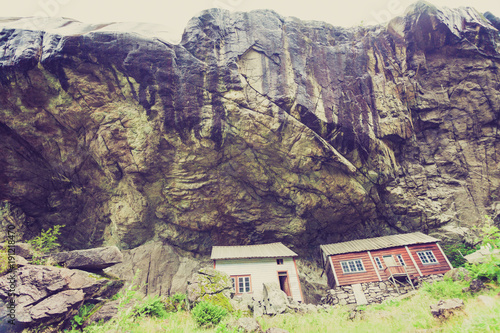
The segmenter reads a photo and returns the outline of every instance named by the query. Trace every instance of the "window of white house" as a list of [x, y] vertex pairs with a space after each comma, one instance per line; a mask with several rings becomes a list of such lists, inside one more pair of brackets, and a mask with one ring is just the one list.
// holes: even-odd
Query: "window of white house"
[[277, 265], [283, 265], [284, 264], [284, 260], [282, 259], [277, 259], [276, 262], [277, 260]]
[[406, 265], [403, 258], [401, 254], [399, 254], [396, 256], [399, 262], [402, 266], [406, 266]]
[[357, 259], [353, 260], [345, 261], [340, 261], [342, 269], [344, 273], [348, 273], [365, 272], [365, 270], [361, 259]]
[[238, 289], [239, 293], [241, 293], [250, 292], [251, 288], [250, 287], [250, 276], [246, 276], [244, 277], [238, 277]]
[[377, 265], [379, 270], [382, 270], [383, 268], [383, 266], [379, 257], [375, 257], [374, 259]]
[[432, 251], [420, 251], [422, 252], [417, 252], [417, 254], [423, 264], [429, 264], [438, 263]]
[[250, 275], [246, 275], [248, 276], [232, 276], [230, 277], [233, 289], [234, 292], [238, 294], [243, 293], [247, 293], [251, 292], [251, 280]]

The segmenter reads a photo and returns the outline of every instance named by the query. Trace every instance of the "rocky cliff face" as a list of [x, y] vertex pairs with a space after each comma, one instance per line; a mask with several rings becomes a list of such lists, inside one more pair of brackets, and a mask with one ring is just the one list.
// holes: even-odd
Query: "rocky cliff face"
[[484, 17], [473, 9], [439, 9], [422, 2], [410, 7], [405, 17], [395, 18], [387, 26], [346, 28], [282, 17], [273, 11], [235, 13], [216, 9], [205, 11], [190, 21], [179, 45], [135, 34], [99, 31], [103, 26], [91, 26], [68, 20], [48, 20], [39, 31], [21, 29], [28, 19], [3, 20], [0, 42], [0, 198], [5, 216], [18, 223], [20, 236], [27, 236], [53, 224], [65, 224], [64, 239], [67, 248], [83, 248], [107, 244], [131, 249], [150, 240], [160, 240], [186, 251], [208, 254], [212, 245], [252, 244], [279, 240], [299, 251], [316, 250], [321, 243], [416, 230], [429, 232], [473, 225], [487, 213], [496, 216], [500, 207], [499, 137], [500, 87], [500, 42], [498, 18], [488, 14]]

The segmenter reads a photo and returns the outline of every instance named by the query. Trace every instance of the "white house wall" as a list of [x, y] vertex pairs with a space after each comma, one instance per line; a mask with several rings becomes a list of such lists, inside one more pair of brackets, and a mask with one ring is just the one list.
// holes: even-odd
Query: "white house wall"
[[300, 284], [293, 258], [283, 258], [283, 265], [278, 265], [276, 258], [265, 258], [261, 259], [247, 259], [225, 260], [216, 260], [215, 268], [230, 275], [251, 275], [251, 287], [254, 296], [259, 298], [262, 297], [263, 289], [263, 283], [272, 282], [279, 284], [278, 273], [280, 271], [287, 271], [288, 273], [291, 294], [294, 300], [298, 301], [302, 301], [302, 297], [300, 288]]

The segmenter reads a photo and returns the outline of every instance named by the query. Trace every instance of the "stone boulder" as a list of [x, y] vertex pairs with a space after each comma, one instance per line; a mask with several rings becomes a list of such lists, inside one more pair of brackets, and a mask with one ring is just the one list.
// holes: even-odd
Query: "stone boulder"
[[467, 292], [476, 293], [486, 288], [486, 287], [483, 282], [479, 279], [475, 279], [471, 281], [468, 287], [467, 287], [462, 290], [463, 292]]
[[233, 310], [230, 301], [232, 286], [229, 276], [226, 273], [218, 271], [212, 268], [203, 268], [198, 271], [188, 283], [187, 293], [188, 295], [188, 300], [191, 302], [209, 301], [213, 303], [221, 306], [229, 310]]
[[469, 271], [462, 267], [457, 267], [459, 268], [454, 268], [451, 270], [445, 273], [444, 277], [452, 279], [454, 281], [463, 281], [461, 280], [469, 281], [471, 280]]
[[228, 327], [234, 331], [236, 330], [237, 332], [246, 333], [262, 333], [263, 331], [258, 321], [253, 318], [245, 317], [236, 320], [228, 324]]
[[84, 325], [85, 326], [87, 326], [93, 323], [97, 323], [101, 321], [104, 322], [108, 321], [118, 314], [118, 310], [119, 300], [114, 300], [116, 301], [111, 301], [106, 303], [99, 309], [90, 316], [86, 321]]
[[72, 309], [78, 309], [85, 299], [85, 293], [80, 289], [76, 290], [65, 290], [44, 299], [40, 302], [30, 308], [28, 313], [32, 321], [47, 323], [53, 323], [57, 322], [59, 315], [66, 314]]
[[[119, 291], [123, 284], [121, 281], [107, 279], [100, 276], [83, 271], [49, 266], [27, 265], [12, 273], [8, 274], [0, 278], [0, 321], [5, 322], [8, 317], [6, 304], [11, 300], [11, 290], [14, 290], [16, 305], [15, 318], [18, 324], [23, 327], [32, 327], [40, 324], [49, 325], [55, 325], [60, 328], [77, 313], [78, 309], [84, 302], [103, 297], [110, 297]], [[16, 280], [14, 285], [12, 279]]]
[[105, 273], [116, 276], [121, 279], [126, 281], [130, 281], [136, 277], [135, 284], [139, 286], [138, 290], [141, 294], [148, 295], [168, 296], [177, 293], [186, 293], [187, 283], [196, 271], [209, 262], [204, 262], [191, 256], [183, 255], [174, 247], [160, 241], [155, 242], [150, 242], [130, 250], [122, 250], [123, 256], [123, 262], [105, 269]]
[[434, 304], [430, 306], [432, 315], [437, 318], [443, 319], [447, 319], [449, 317], [455, 312], [458, 310], [461, 310], [464, 305], [463, 301], [461, 299], [455, 298], [454, 299], [442, 300], [441, 300], [436, 304]]
[[492, 256], [500, 259], [500, 249], [494, 249], [490, 247], [492, 246], [482, 246], [481, 249], [464, 257], [467, 261], [468, 262], [474, 264], [480, 264], [484, 262], [489, 259], [490, 256]]
[[254, 305], [254, 298], [249, 294], [240, 294], [242, 295], [235, 296], [231, 299], [231, 303], [234, 309], [238, 311], [238, 310], [244, 312], [253, 311]]
[[73, 268], [85, 270], [98, 271], [122, 262], [123, 260], [123, 256], [119, 249], [115, 246], [108, 247], [93, 248], [89, 249], [55, 253], [51, 257], [55, 262], [68, 268]]
[[2, 255], [1, 257], [0, 255], [0, 276], [2, 276], [8, 274], [12, 270], [17, 268], [23, 266], [29, 265], [29, 263], [25, 258], [18, 255], [10, 255], [6, 256]]
[[[13, 247], [13, 249], [14, 253], [10, 252], [7, 254], [14, 254], [20, 256], [24, 258], [31, 258], [31, 255], [32, 247], [30, 244], [26, 243], [16, 243]], [[0, 247], [0, 251], [1, 251], [5, 248], [5, 244], [1, 242]]]
[[264, 283], [263, 286], [264, 286], [263, 299], [264, 313], [270, 315], [280, 314], [286, 311], [290, 304], [287, 295], [282, 291], [277, 283]]

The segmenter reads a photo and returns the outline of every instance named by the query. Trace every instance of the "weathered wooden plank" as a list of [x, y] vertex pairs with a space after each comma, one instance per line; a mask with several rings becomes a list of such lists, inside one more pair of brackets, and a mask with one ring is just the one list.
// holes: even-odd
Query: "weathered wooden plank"
[[368, 302], [362, 288], [361, 284], [357, 283], [359, 284], [353, 284], [352, 287], [355, 297], [357, 305], [363, 305], [368, 304]]

